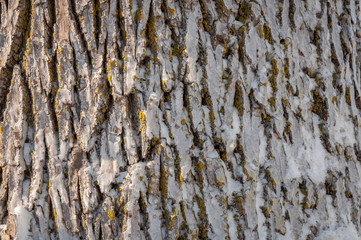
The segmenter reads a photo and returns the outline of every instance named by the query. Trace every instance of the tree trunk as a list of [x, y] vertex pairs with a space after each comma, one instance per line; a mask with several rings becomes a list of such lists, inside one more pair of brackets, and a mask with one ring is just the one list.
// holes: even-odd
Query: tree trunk
[[361, 235], [360, 133], [361, 119], [360, 79], [361, 19], [359, 1], [322, 0], [52, 0], [0, 0], [0, 179], [0, 239], [331, 239], [359, 239]]

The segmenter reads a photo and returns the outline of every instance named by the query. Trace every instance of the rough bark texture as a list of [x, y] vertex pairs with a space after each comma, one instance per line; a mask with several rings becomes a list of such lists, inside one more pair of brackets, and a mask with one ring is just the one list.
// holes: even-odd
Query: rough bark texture
[[361, 59], [360, 2], [352, 0], [77, 0], [0, 0], [0, 233], [0, 239], [316, 239], [358, 239], [361, 235], [361, 186], [360, 182], [361, 164], [361, 100], [360, 63]]

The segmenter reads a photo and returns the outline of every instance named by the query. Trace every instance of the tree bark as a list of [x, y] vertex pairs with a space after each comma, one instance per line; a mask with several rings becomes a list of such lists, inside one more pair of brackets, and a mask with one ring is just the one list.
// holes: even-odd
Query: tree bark
[[357, 239], [361, 237], [360, 131], [361, 121], [360, 76], [361, 18], [359, 1], [319, 0], [35, 0], [0, 0], [0, 239], [331, 239]]

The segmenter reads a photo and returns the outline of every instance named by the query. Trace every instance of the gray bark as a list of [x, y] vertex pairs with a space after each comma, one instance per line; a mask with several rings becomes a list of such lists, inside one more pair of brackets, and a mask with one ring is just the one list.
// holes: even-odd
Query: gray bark
[[361, 237], [360, 131], [361, 121], [360, 76], [361, 18], [359, 1], [321, 0], [52, 0], [0, 0], [0, 239], [332, 239], [357, 239]]

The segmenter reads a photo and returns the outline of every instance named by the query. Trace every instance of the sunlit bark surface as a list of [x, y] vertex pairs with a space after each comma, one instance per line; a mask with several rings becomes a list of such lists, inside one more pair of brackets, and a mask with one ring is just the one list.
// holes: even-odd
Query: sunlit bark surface
[[0, 0], [0, 239], [286, 239], [359, 239], [361, 235], [360, 129], [361, 123], [360, 75], [361, 47], [360, 2], [352, 0], [57, 0]]

